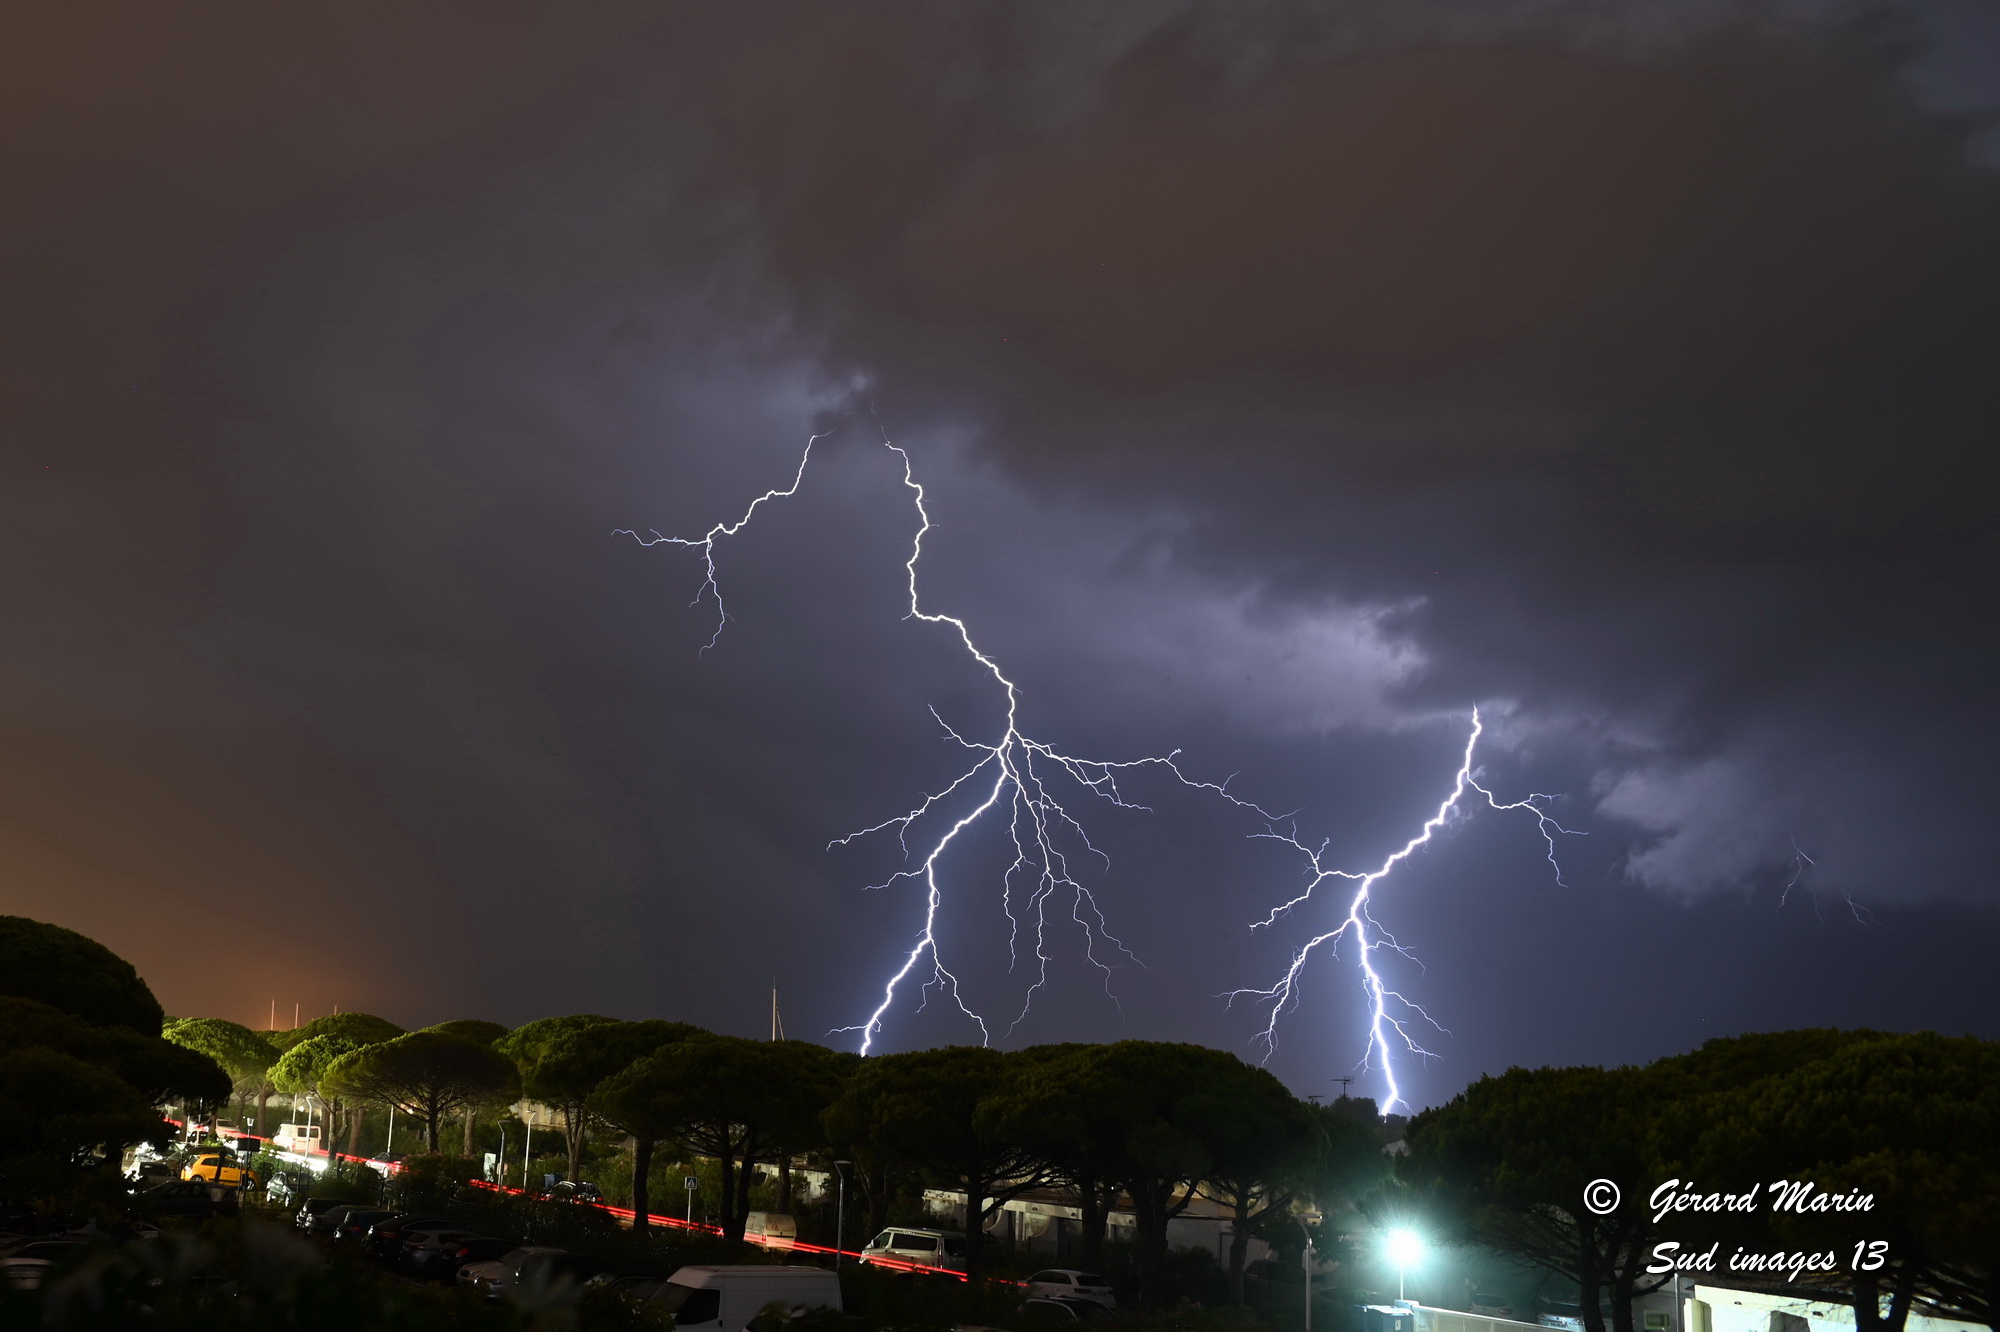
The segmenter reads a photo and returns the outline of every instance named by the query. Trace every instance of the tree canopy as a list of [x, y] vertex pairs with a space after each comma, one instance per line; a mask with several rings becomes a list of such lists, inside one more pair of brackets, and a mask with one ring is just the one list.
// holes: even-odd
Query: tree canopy
[[0, 915], [0, 994], [35, 1000], [99, 1026], [121, 1026], [152, 1037], [161, 1033], [164, 1011], [134, 967], [101, 944], [77, 932], [23, 917]]
[[[1686, 1252], [1721, 1243], [1729, 1253], [1833, 1252], [1840, 1269], [1822, 1280], [1847, 1289], [1860, 1332], [1899, 1332], [1918, 1299], [1984, 1322], [1996, 1309], [1990, 1256], [2000, 1249], [2000, 1045], [1971, 1038], [1809, 1030], [1725, 1038], [1642, 1068], [1520, 1068], [1486, 1079], [1412, 1121], [1402, 1174], [1461, 1234], [1561, 1272], [1578, 1282], [1585, 1322], [1600, 1332], [1599, 1295], [1607, 1296], [1615, 1327], [1628, 1332], [1631, 1296], [1667, 1278], [1643, 1274], [1665, 1233]], [[1670, 1232], [1653, 1223], [1649, 1200], [1653, 1187], [1674, 1179], [1706, 1192], [1750, 1190], [1754, 1210], [1674, 1212]], [[1847, 1212], [1779, 1209], [1769, 1189], [1778, 1181], [1807, 1184], [1815, 1194], [1870, 1194], [1865, 1220]], [[1583, 1206], [1583, 1187], [1599, 1177], [1620, 1183], [1624, 1201], [1605, 1216]], [[1887, 1244], [1879, 1266], [1854, 1266], [1857, 1240]]]
[[572, 1088], [587, 1087], [587, 1109], [594, 1118], [631, 1137], [634, 1141], [632, 1187], [635, 1230], [650, 1227], [649, 1175], [655, 1144], [674, 1133], [679, 1121], [662, 1113], [662, 1101], [642, 1095], [603, 1097], [601, 1093], [611, 1080], [641, 1059], [671, 1043], [707, 1033], [686, 1023], [647, 1022], [600, 1024], [579, 1028], [558, 1043], [549, 1060], [548, 1076]]
[[[1310, 1193], [1327, 1173], [1336, 1147], [1350, 1141], [1340, 1130], [1350, 1121], [1332, 1119], [1292, 1096], [1272, 1079], [1277, 1092], [1259, 1083], [1234, 1112], [1220, 1115], [1206, 1132], [1209, 1163], [1200, 1189], [1206, 1197], [1231, 1209], [1232, 1229], [1229, 1262], [1232, 1300], [1239, 1305], [1244, 1302], [1244, 1270], [1252, 1232], [1260, 1224], [1289, 1213], [1295, 1200]], [[1366, 1146], [1380, 1159], [1380, 1146], [1371, 1141]]]
[[[1992, 1256], [2000, 1250], [2000, 1043], [1928, 1033], [1892, 1034], [1865, 1032], [1802, 1032], [1792, 1058], [1768, 1060], [1761, 1078], [1736, 1046], [1764, 1044], [1768, 1037], [1711, 1043], [1692, 1055], [1662, 1062], [1664, 1070], [1690, 1078], [1667, 1120], [1675, 1131], [1663, 1141], [1675, 1151], [1662, 1167], [1686, 1178], [1807, 1181], [1828, 1195], [1855, 1190], [1871, 1196], [1864, 1238], [1886, 1243], [1881, 1266], [1851, 1273], [1857, 1329], [1901, 1328], [1918, 1299], [1987, 1323], [1997, 1311]], [[1848, 1252], [1859, 1234], [1852, 1214], [1767, 1208], [1746, 1216], [1725, 1215], [1709, 1232], [1754, 1248]], [[1692, 1075], [1711, 1074], [1711, 1086], [1701, 1095]]]
[[982, 1268], [985, 1219], [1009, 1198], [1045, 1180], [1046, 1164], [993, 1106], [1014, 1089], [1029, 1060], [984, 1047], [958, 1046], [875, 1057], [862, 1064], [826, 1115], [827, 1130], [835, 1137], [866, 1143], [878, 1152], [923, 1168], [966, 1193], [967, 1271], [975, 1276]]
[[9, 1176], [49, 1179], [71, 1170], [77, 1153], [100, 1146], [111, 1154], [140, 1141], [160, 1139], [169, 1131], [157, 1109], [167, 1101], [210, 1103], [227, 1099], [231, 1080], [211, 1058], [127, 1027], [95, 1025], [43, 1003], [18, 997], [0, 997], [0, 1158], [12, 1158]]
[[565, 1074], [569, 1071], [558, 1061], [545, 1076], [542, 1066], [567, 1048], [578, 1034], [591, 1028], [616, 1025], [618, 1020], [594, 1014], [572, 1014], [535, 1020], [515, 1029], [494, 1042], [492, 1047], [511, 1058], [519, 1072], [524, 1095], [556, 1110], [563, 1124], [572, 1178], [580, 1160], [589, 1122], [588, 1099], [597, 1081], [580, 1086]]
[[295, 1096], [321, 1096], [321, 1084], [328, 1070], [340, 1059], [365, 1046], [343, 1036], [324, 1034], [296, 1043], [276, 1062], [271, 1071], [272, 1081], [279, 1091]]
[[1115, 1199], [1122, 1156], [1114, 1125], [1097, 1113], [1095, 1104], [1075, 1075], [1085, 1065], [1091, 1047], [1080, 1043], [1031, 1047], [1014, 1055], [1014, 1076], [982, 1100], [978, 1112], [983, 1128], [1019, 1144], [1041, 1162], [1050, 1180], [1076, 1190], [1080, 1204], [1082, 1233], [1079, 1260], [1086, 1267], [1102, 1266], [1108, 1214]]
[[1152, 1305], [1162, 1298], [1169, 1221], [1189, 1207], [1197, 1188], [1240, 1143], [1234, 1124], [1246, 1114], [1279, 1124], [1292, 1115], [1293, 1097], [1273, 1075], [1227, 1052], [1185, 1043], [1123, 1041], [1089, 1048], [1069, 1073], [1093, 1126], [1091, 1131], [1118, 1145], [1113, 1177], [1132, 1198], [1142, 1301]]
[[493, 1045], [510, 1030], [500, 1023], [476, 1019], [458, 1019], [435, 1024], [422, 1030], [460, 1037], [487, 1045]]
[[193, 1018], [170, 1021], [161, 1034], [173, 1043], [209, 1056], [239, 1084], [262, 1081], [279, 1057], [279, 1052], [260, 1034], [243, 1025], [220, 1018]]
[[819, 1138], [820, 1118], [838, 1091], [842, 1056], [804, 1041], [754, 1041], [702, 1032], [660, 1047], [602, 1084], [594, 1102], [609, 1119], [637, 1134], [637, 1126], [678, 1142], [688, 1151], [717, 1160], [721, 1176], [723, 1233], [732, 1240], [741, 1240], [750, 1205], [750, 1166], [794, 1151]]
[[535, 1042], [536, 1057], [523, 1081], [524, 1091], [534, 1099], [556, 1107], [564, 1120], [570, 1178], [576, 1178], [592, 1115], [591, 1099], [605, 1080], [627, 1068], [637, 1060], [672, 1042], [707, 1033], [693, 1025], [659, 1020], [629, 1022], [610, 1020], [568, 1024], [550, 1029]]
[[387, 1020], [374, 1015], [356, 1012], [346, 1012], [321, 1016], [291, 1030], [267, 1033], [265, 1038], [282, 1053], [306, 1040], [321, 1036], [336, 1036], [361, 1046], [383, 1042], [404, 1034], [404, 1029]]
[[[1456, 1224], [1458, 1235], [1561, 1273], [1576, 1284], [1588, 1332], [1602, 1332], [1601, 1301], [1611, 1299], [1617, 1332], [1631, 1332], [1630, 1299], [1638, 1287], [1654, 1234], [1644, 1203], [1654, 1099], [1645, 1074], [1635, 1068], [1519, 1068], [1481, 1079], [1446, 1106], [1427, 1111], [1411, 1122], [1406, 1177], [1426, 1190]], [[1600, 1177], [1624, 1182], [1622, 1204], [1610, 1215], [1597, 1215], [1583, 1205], [1585, 1187]]]
[[456, 1036], [421, 1031], [357, 1049], [336, 1060], [322, 1077], [322, 1086], [339, 1096], [392, 1107], [419, 1118], [425, 1126], [427, 1150], [437, 1152], [441, 1121], [483, 1103], [519, 1095], [519, 1074], [509, 1058], [488, 1046]]

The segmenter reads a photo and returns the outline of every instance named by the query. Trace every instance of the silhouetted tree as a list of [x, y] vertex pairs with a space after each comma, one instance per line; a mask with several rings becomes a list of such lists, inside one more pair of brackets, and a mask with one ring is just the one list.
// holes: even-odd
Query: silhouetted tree
[[336, 1140], [344, 1134], [346, 1141], [344, 1149], [349, 1155], [356, 1154], [360, 1123], [358, 1108], [326, 1081], [327, 1073], [338, 1060], [367, 1046], [345, 1036], [334, 1034], [320, 1034], [295, 1044], [282, 1055], [270, 1071], [273, 1084], [279, 1091], [296, 1098], [310, 1097], [319, 1101], [327, 1116], [326, 1145], [331, 1152]]
[[420, 1031], [349, 1053], [332, 1063], [321, 1083], [336, 1095], [393, 1107], [418, 1118], [424, 1123], [427, 1151], [438, 1152], [440, 1121], [469, 1107], [495, 1098], [518, 1096], [520, 1080], [513, 1062], [491, 1047], [450, 1035]]
[[[459, 1037], [490, 1047], [510, 1030], [501, 1024], [477, 1019], [458, 1019], [432, 1025], [421, 1030]], [[463, 1119], [463, 1154], [468, 1158], [474, 1154], [477, 1113], [486, 1106], [467, 1106]]]
[[840, 1059], [831, 1051], [803, 1041], [753, 1041], [703, 1032], [663, 1046], [605, 1082], [595, 1102], [636, 1137], [641, 1126], [657, 1138], [673, 1138], [689, 1153], [717, 1160], [721, 1181], [723, 1234], [730, 1240], [741, 1241], [748, 1212], [753, 1164], [815, 1137], [820, 1118], [839, 1090]]
[[1233, 1139], [1232, 1119], [1291, 1101], [1290, 1093], [1270, 1074], [1229, 1053], [1189, 1044], [1125, 1041], [1091, 1048], [1076, 1064], [1076, 1096], [1096, 1122], [1092, 1131], [1118, 1148], [1113, 1177], [1133, 1200], [1141, 1302], [1154, 1307], [1163, 1299], [1168, 1225], [1191, 1204], [1198, 1184], [1217, 1168], [1220, 1151]]
[[269, 1074], [280, 1053], [260, 1034], [243, 1025], [219, 1018], [190, 1018], [168, 1022], [161, 1033], [168, 1041], [206, 1055], [215, 1060], [231, 1077], [239, 1116], [251, 1096], [258, 1096], [261, 1120], [263, 1098], [270, 1085]]
[[[1773, 1058], [1770, 1036], [1712, 1042], [1699, 1051], [1654, 1066], [1684, 1084], [1660, 1137], [1677, 1151], [1661, 1165], [1675, 1177], [1756, 1181], [1768, 1187], [1756, 1213], [1726, 1214], [1710, 1233], [1753, 1251], [1835, 1251], [1846, 1269], [1858, 1332], [1900, 1332], [1919, 1299], [1987, 1323], [1994, 1312], [1995, 1255], [2000, 1253], [2000, 1043], [1936, 1035], [1814, 1031], [1783, 1034], [1783, 1052]], [[1804, 1182], [1829, 1195], [1857, 1190], [1873, 1198], [1867, 1213], [1778, 1209], [1769, 1181]], [[1878, 1267], [1853, 1267], [1856, 1241], [1885, 1242]]]
[[1007, 1086], [985, 1099], [979, 1111], [989, 1132], [1016, 1143], [1040, 1162], [1049, 1180], [1076, 1191], [1080, 1211], [1080, 1262], [1086, 1267], [1102, 1267], [1108, 1215], [1117, 1197], [1122, 1147], [1121, 1128], [1090, 1098], [1082, 1073], [1095, 1047], [1079, 1043], [1031, 1047], [1016, 1054], [1016, 1073]]
[[328, 1014], [311, 1020], [294, 1029], [265, 1033], [265, 1039], [282, 1053], [303, 1041], [320, 1036], [333, 1036], [347, 1041], [358, 1047], [383, 1042], [404, 1034], [404, 1029], [390, 1021], [371, 1014], [356, 1012]]
[[[614, 1021], [575, 1026], [558, 1030], [545, 1042], [535, 1068], [533, 1087], [538, 1099], [558, 1096], [566, 1107], [580, 1102], [581, 1108], [568, 1111], [579, 1130], [569, 1138], [569, 1177], [575, 1179], [580, 1168], [582, 1141], [596, 1115], [594, 1096], [606, 1080], [662, 1046], [703, 1033], [701, 1028], [658, 1019], [632, 1022]], [[636, 1184], [639, 1195], [645, 1192], [643, 1179]], [[644, 1145], [650, 1157], [651, 1142]]]
[[[1232, 1220], [1229, 1268], [1232, 1302], [1244, 1303], [1244, 1267], [1254, 1226], [1290, 1211], [1296, 1198], [1311, 1186], [1326, 1143], [1325, 1126], [1312, 1107], [1292, 1096], [1279, 1085], [1261, 1086], [1249, 1089], [1233, 1109], [1208, 1126], [1204, 1133], [1210, 1164], [1199, 1187], [1204, 1196], [1229, 1208]], [[1378, 1157], [1381, 1147], [1371, 1143]]]
[[42, 1002], [0, 995], [0, 1157], [11, 1160], [4, 1176], [17, 1185], [49, 1184], [74, 1174], [77, 1153], [102, 1146], [109, 1155], [140, 1141], [163, 1140], [169, 1131], [157, 1110], [162, 1103], [205, 1104], [226, 1101], [231, 1083], [226, 1073], [210, 1057], [125, 1026], [97, 1026]]
[[581, 1084], [563, 1076], [554, 1065], [545, 1074], [543, 1066], [571, 1035], [588, 1027], [613, 1024], [616, 1020], [591, 1013], [538, 1019], [515, 1029], [494, 1042], [492, 1047], [512, 1059], [519, 1073], [526, 1097], [555, 1109], [564, 1127], [569, 1175], [573, 1180], [579, 1167], [589, 1121], [588, 1099], [598, 1083], [594, 1080]]
[[1032, 1148], [1014, 1135], [1015, 1121], [1000, 1111], [998, 1101], [1015, 1090], [1016, 1079], [1031, 1061], [984, 1047], [961, 1046], [874, 1057], [862, 1063], [826, 1116], [826, 1128], [833, 1137], [865, 1142], [881, 1154], [925, 1169], [965, 1194], [966, 1269], [975, 1279], [983, 1269], [984, 1223], [1010, 1198], [1047, 1181], [1045, 1164]]
[[99, 943], [75, 931], [18, 916], [0, 916], [0, 995], [35, 1000], [99, 1026], [121, 1026], [151, 1037], [160, 1034], [164, 1019], [163, 1010], [134, 966]]
[[455, 1036], [491, 1046], [508, 1034], [509, 1029], [500, 1023], [477, 1019], [456, 1019], [432, 1025], [421, 1030]]

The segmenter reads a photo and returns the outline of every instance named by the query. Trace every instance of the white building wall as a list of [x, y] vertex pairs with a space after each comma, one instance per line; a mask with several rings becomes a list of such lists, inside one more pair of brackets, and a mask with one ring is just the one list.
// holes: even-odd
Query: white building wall
[[[1855, 1332], [1854, 1310], [1850, 1304], [1839, 1301], [1709, 1286], [1696, 1284], [1683, 1324], [1684, 1332]], [[1981, 1325], [1925, 1315], [1913, 1310], [1907, 1319], [1906, 1332], [1984, 1332]]]

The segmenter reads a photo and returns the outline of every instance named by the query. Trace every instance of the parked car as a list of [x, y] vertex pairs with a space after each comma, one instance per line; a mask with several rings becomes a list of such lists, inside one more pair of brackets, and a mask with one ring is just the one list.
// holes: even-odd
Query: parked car
[[82, 1240], [68, 1239], [31, 1239], [17, 1245], [0, 1258], [0, 1277], [7, 1286], [20, 1290], [36, 1290], [59, 1271], [81, 1261], [87, 1254], [90, 1246]]
[[1470, 1296], [1468, 1312], [1485, 1316], [1512, 1319], [1514, 1315], [1513, 1307], [1501, 1296], [1493, 1293], [1475, 1292]]
[[308, 1235], [331, 1239], [349, 1216], [355, 1213], [375, 1210], [371, 1204], [350, 1202], [322, 1210], [309, 1220], [305, 1230]]
[[400, 1250], [393, 1260], [395, 1264], [411, 1271], [422, 1272], [446, 1244], [476, 1237], [476, 1232], [455, 1223], [449, 1225], [414, 1228], [407, 1232]]
[[363, 1251], [386, 1262], [395, 1262], [400, 1256], [405, 1239], [415, 1230], [454, 1226], [458, 1224], [451, 1218], [428, 1213], [401, 1213], [380, 1219], [373, 1224], [363, 1245]]
[[0, 1259], [0, 1279], [8, 1287], [18, 1290], [36, 1290], [45, 1282], [53, 1264], [46, 1259], [5, 1257]]
[[571, 1181], [563, 1180], [556, 1183], [547, 1195], [553, 1199], [593, 1203], [601, 1203], [604, 1199], [598, 1185], [589, 1181]]
[[9, 1248], [6, 1256], [16, 1258], [33, 1258], [59, 1262], [81, 1259], [90, 1247], [86, 1240], [66, 1236], [28, 1239]]
[[372, 1226], [393, 1214], [386, 1209], [374, 1208], [350, 1208], [341, 1214], [331, 1233], [331, 1237], [345, 1249], [358, 1249], [365, 1241]]
[[1039, 1321], [1044, 1319], [1062, 1322], [1083, 1322], [1100, 1318], [1108, 1312], [1105, 1306], [1095, 1301], [1070, 1297], [1034, 1297], [1023, 1302], [1021, 1309], [1022, 1317]]
[[238, 1210], [238, 1195], [236, 1190], [219, 1188], [200, 1180], [176, 1180], [140, 1188], [133, 1196], [142, 1209], [154, 1215], [207, 1219], [235, 1214]]
[[324, 1212], [334, 1208], [345, 1208], [362, 1205], [355, 1200], [338, 1198], [308, 1198], [303, 1200], [294, 1220], [296, 1227], [303, 1231], [310, 1228], [314, 1220]]
[[594, 1276], [584, 1283], [586, 1290], [607, 1292], [627, 1297], [635, 1301], [650, 1300], [664, 1283], [662, 1278], [627, 1272], [607, 1271]]
[[1107, 1309], [1116, 1309], [1115, 1295], [1109, 1279], [1101, 1275], [1073, 1269], [1046, 1269], [1030, 1276], [1024, 1284], [1031, 1296], [1054, 1298], [1076, 1298], [1092, 1301]]
[[30, 1235], [14, 1236], [0, 1242], [0, 1256], [53, 1259], [69, 1256], [72, 1252], [87, 1247], [87, 1241], [66, 1232], [52, 1235]]
[[517, 1247], [495, 1260], [465, 1264], [458, 1269], [455, 1278], [458, 1285], [478, 1292], [490, 1299], [497, 1299], [526, 1276], [550, 1270], [556, 1259], [570, 1256], [565, 1250], [551, 1246], [524, 1245]]
[[[1580, 1304], [1572, 1302], [1552, 1302], [1544, 1305], [1544, 1310], [1537, 1321], [1543, 1327], [1559, 1329], [1563, 1332], [1585, 1332], [1586, 1326], [1583, 1309]], [[1607, 1308], [1602, 1313], [1603, 1324], [1608, 1325], [1614, 1320]]]
[[739, 1332], [767, 1306], [778, 1302], [794, 1314], [819, 1308], [843, 1312], [838, 1274], [821, 1268], [794, 1266], [691, 1266], [678, 1269], [656, 1292], [649, 1304], [672, 1315], [677, 1332], [701, 1329], [705, 1332]]
[[443, 1281], [455, 1280], [457, 1272], [468, 1264], [491, 1261], [500, 1258], [518, 1246], [516, 1241], [499, 1237], [473, 1236], [456, 1240], [439, 1248], [430, 1258], [422, 1274]]
[[180, 1177], [185, 1180], [201, 1179], [213, 1184], [236, 1188], [255, 1188], [256, 1180], [254, 1174], [240, 1165], [231, 1154], [205, 1152], [194, 1157], [182, 1170]]
[[963, 1233], [903, 1227], [882, 1230], [860, 1253], [863, 1263], [907, 1264], [961, 1270], [965, 1267], [965, 1237]]

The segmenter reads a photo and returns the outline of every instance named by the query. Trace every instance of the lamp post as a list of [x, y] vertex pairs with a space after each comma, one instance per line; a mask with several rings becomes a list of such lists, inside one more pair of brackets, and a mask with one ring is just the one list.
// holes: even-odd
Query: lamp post
[[1305, 1246], [1302, 1256], [1302, 1264], [1304, 1275], [1304, 1332], [1311, 1332], [1312, 1320], [1312, 1279], [1315, 1262], [1316, 1249], [1310, 1227], [1319, 1223], [1323, 1215], [1316, 1211], [1300, 1213], [1299, 1219], [1305, 1238]]
[[848, 1160], [834, 1160], [834, 1165], [837, 1178], [836, 1244], [836, 1271], [840, 1270], [844, 1263], [844, 1239], [845, 1189], [847, 1174], [853, 1163]]
[[1405, 1273], [1407, 1267], [1417, 1265], [1422, 1258], [1423, 1246], [1421, 1239], [1413, 1232], [1407, 1229], [1399, 1228], [1389, 1232], [1385, 1240], [1385, 1251], [1390, 1260], [1395, 1263], [1398, 1273], [1398, 1302], [1405, 1301]]

